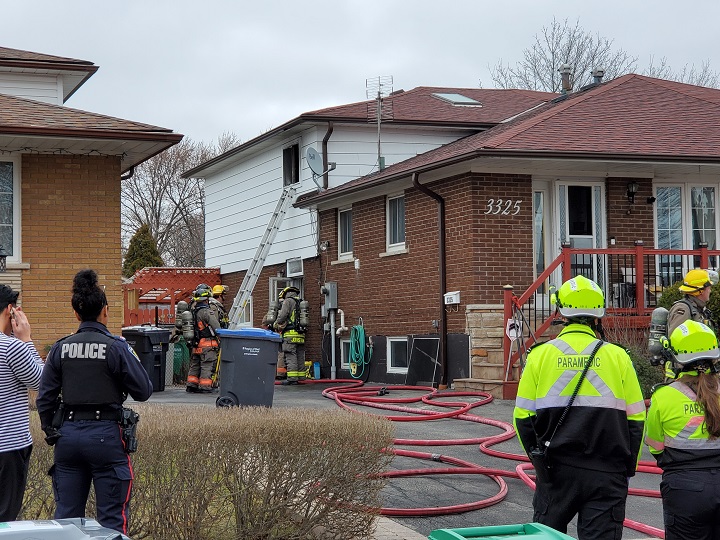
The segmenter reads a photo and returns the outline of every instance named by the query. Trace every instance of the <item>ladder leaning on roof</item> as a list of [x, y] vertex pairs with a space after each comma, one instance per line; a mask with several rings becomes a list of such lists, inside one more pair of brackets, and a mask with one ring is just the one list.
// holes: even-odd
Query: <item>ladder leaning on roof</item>
[[261, 272], [274, 240], [287, 211], [296, 198], [296, 189], [293, 185], [285, 187], [270, 220], [252, 261], [246, 273], [229, 313], [229, 328], [234, 329], [239, 326], [248, 303]]

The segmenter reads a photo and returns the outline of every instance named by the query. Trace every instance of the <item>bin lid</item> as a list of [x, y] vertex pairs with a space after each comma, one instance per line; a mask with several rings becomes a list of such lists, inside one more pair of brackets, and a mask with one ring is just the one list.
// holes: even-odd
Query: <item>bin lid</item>
[[143, 325], [136, 325], [138, 326], [122, 327], [122, 337], [128, 337], [142, 335], [148, 338], [153, 343], [168, 343], [170, 336], [170, 330], [153, 326]]
[[277, 333], [264, 329], [251, 327], [249, 328], [244, 328], [229, 330], [231, 329], [218, 329], [215, 333], [222, 338], [230, 338], [253, 339], [265, 340], [278, 342], [282, 342], [282, 337]]

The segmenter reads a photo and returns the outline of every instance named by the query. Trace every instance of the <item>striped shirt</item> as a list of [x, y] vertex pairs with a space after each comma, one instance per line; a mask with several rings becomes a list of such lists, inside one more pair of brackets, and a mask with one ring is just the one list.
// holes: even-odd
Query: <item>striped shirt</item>
[[0, 332], [0, 453], [24, 448], [32, 444], [32, 439], [29, 428], [29, 408], [28, 389], [38, 389], [43, 366], [42, 361], [32, 342], [25, 343], [14, 337], [8, 336]]

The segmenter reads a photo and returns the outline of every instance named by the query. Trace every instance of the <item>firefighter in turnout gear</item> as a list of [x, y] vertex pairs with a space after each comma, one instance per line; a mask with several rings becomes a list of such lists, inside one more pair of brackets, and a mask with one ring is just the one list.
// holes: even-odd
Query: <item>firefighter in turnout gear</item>
[[689, 320], [675, 328], [670, 337], [670, 344], [679, 373], [676, 380], [658, 387], [653, 394], [648, 412], [645, 442], [663, 470], [661, 489], [666, 540], [720, 540], [720, 420], [720, 392], [719, 388], [720, 354], [717, 338], [712, 329], [702, 323]]
[[569, 522], [578, 514], [577, 528], [579, 540], [621, 538], [628, 487], [628, 478], [634, 476], [642, 444], [645, 410], [641, 389], [632, 363], [625, 349], [596, 337], [596, 328], [602, 337], [602, 328], [598, 321], [605, 315], [605, 297], [597, 284], [581, 275], [564, 283], [552, 297], [560, 314], [566, 321], [566, 326], [555, 339], [536, 346], [530, 351], [518, 386], [514, 422], [519, 441], [535, 466], [536, 474], [536, 489], [533, 501], [533, 520], [565, 533]]
[[281, 305], [277, 318], [274, 324], [274, 329], [281, 334], [283, 339], [282, 346], [283, 362], [287, 370], [286, 378], [281, 384], [286, 385], [292, 385], [304, 380], [306, 376], [305, 359], [305, 328], [299, 324], [299, 310], [301, 301], [298, 288], [290, 286], [283, 289], [279, 294]]
[[215, 331], [220, 328], [220, 324], [214, 312], [209, 305], [209, 301], [212, 296], [212, 291], [209, 286], [201, 283], [193, 293], [193, 304], [192, 311], [195, 336], [191, 345], [191, 356], [186, 386], [186, 392], [212, 392], [213, 376], [217, 363], [219, 348], [219, 341]]
[[212, 298], [209, 299], [209, 305], [215, 314], [221, 328], [226, 329], [229, 327], [229, 319], [228, 314], [224, 307], [224, 295], [227, 291], [227, 286], [221, 285], [215, 285], [212, 289]]
[[123, 402], [129, 394], [135, 401], [146, 401], [152, 393], [152, 383], [135, 352], [123, 338], [114, 336], [107, 330], [108, 308], [105, 292], [98, 284], [98, 277], [94, 270], [82, 270], [76, 274], [73, 284], [72, 306], [80, 325], [77, 332], [56, 342], [49, 353], [41, 378], [36, 404], [41, 423], [48, 444], [54, 445], [54, 464], [50, 470], [56, 505], [54, 517], [58, 519], [86, 516], [86, 504], [91, 483], [94, 485], [98, 523], [128, 535], [129, 506], [133, 480], [132, 465], [128, 454], [136, 450], [135, 430], [140, 417], [130, 409], [123, 408]]
[[[688, 320], [692, 320], [703, 323], [713, 328], [712, 313], [706, 308], [711, 292], [711, 287], [718, 283], [718, 274], [714, 271], [699, 269], [692, 269], [685, 276], [679, 290], [684, 293], [684, 297], [673, 304], [668, 313], [667, 334], [668, 338], [678, 326]], [[676, 374], [672, 360], [665, 363], [665, 374], [666, 380], [674, 379]]]

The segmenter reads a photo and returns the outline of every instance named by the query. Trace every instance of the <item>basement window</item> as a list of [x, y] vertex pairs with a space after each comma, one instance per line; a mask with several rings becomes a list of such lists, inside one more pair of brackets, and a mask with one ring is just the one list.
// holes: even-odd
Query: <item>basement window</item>
[[451, 104], [454, 106], [459, 106], [482, 107], [481, 103], [474, 99], [457, 93], [433, 93], [432, 96]]
[[387, 337], [387, 373], [407, 373], [408, 369], [408, 344], [407, 337]]

